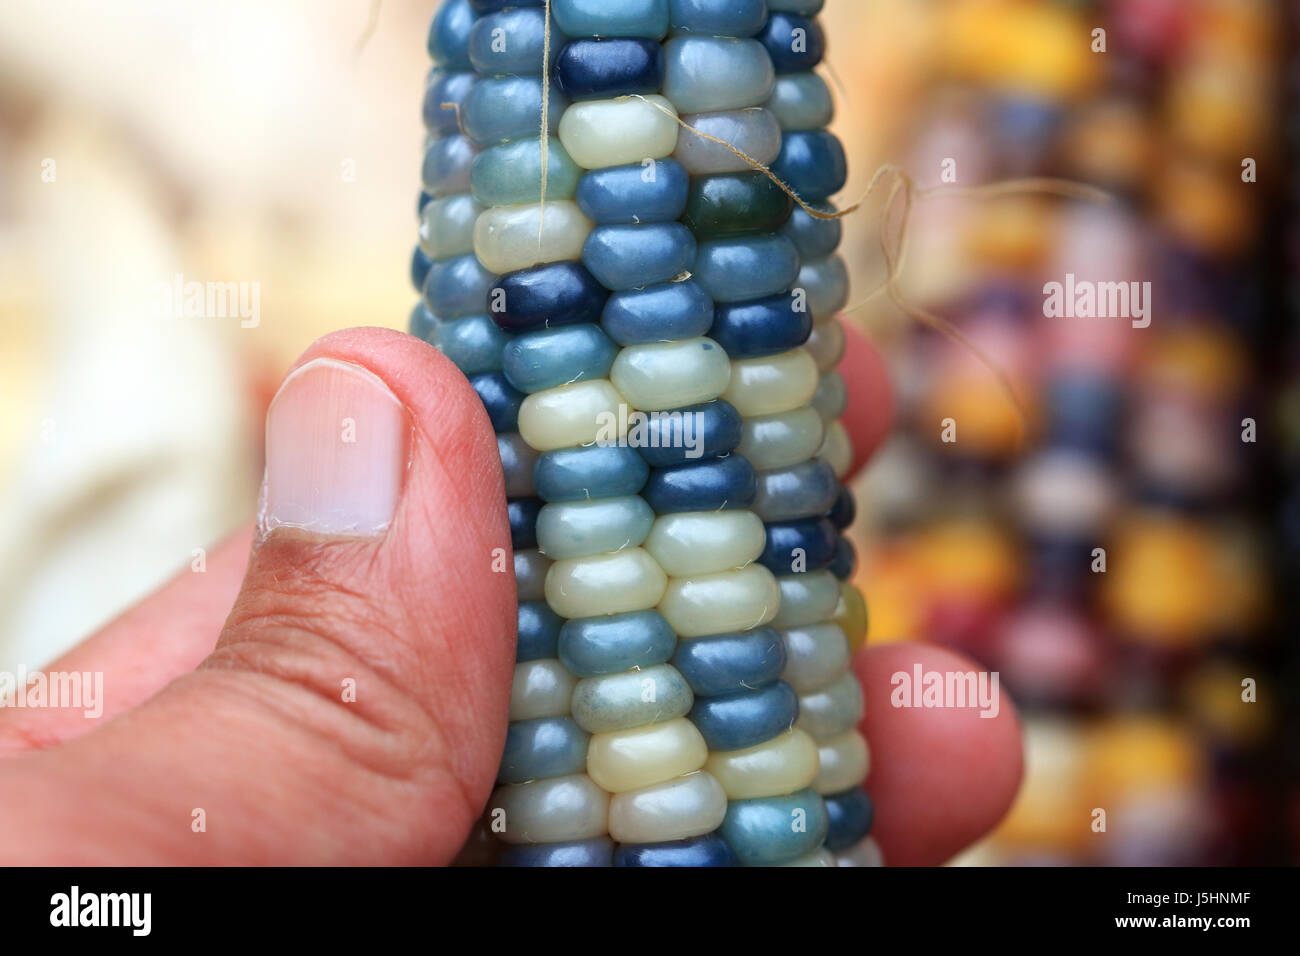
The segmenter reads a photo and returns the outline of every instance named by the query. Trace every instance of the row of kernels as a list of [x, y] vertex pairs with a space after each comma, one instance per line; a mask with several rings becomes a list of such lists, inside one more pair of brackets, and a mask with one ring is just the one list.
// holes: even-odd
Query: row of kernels
[[[807, 462], [778, 458], [781, 464], [760, 474], [759, 510], [769, 522], [769, 539], [787, 543], [768, 554], [775, 560], [800, 559], [799, 572], [782, 578], [782, 624], [788, 657], [786, 677], [800, 694], [800, 725], [818, 743], [819, 771], [812, 788], [823, 796], [828, 817], [827, 850], [839, 853], [863, 841], [872, 821], [872, 804], [860, 785], [869, 772], [869, 752], [856, 726], [862, 715], [862, 693], [849, 661], [865, 636], [865, 608], [851, 582], [854, 555], [844, 532], [853, 517], [852, 495], [838, 484], [852, 461], [847, 434], [838, 420], [848, 403], [845, 383], [835, 368], [844, 350], [844, 335], [837, 316], [848, 300], [848, 271], [836, 250], [843, 232], [838, 220], [817, 219], [801, 207], [794, 209], [782, 232], [798, 249], [800, 260], [798, 283], [811, 314], [812, 330], [804, 349], [820, 375], [809, 407], [823, 423], [823, 440]], [[782, 150], [773, 170], [808, 203], [830, 212], [829, 198], [844, 185], [846, 171], [842, 147], [823, 127], [831, 120], [831, 99], [823, 81], [812, 71], [824, 54], [824, 37], [813, 16], [816, 4], [791, 4], [802, 9], [774, 10], [762, 35], [780, 78], [771, 103], [784, 128]]]
[[[725, 789], [729, 802], [721, 833], [738, 858], [749, 865], [801, 859], [821, 843], [825, 820], [820, 801], [807, 788], [817, 774], [817, 750], [805, 733], [793, 727], [798, 715], [795, 691], [779, 677], [785, 663], [780, 638], [767, 624], [777, 612], [780, 595], [771, 573], [758, 561], [767, 543], [758, 515], [745, 510], [747, 548], [743, 569], [682, 579], [676, 596], [690, 608], [678, 624], [684, 642], [679, 654], [698, 695], [691, 715], [712, 749], [706, 767]], [[784, 411], [811, 398], [816, 372], [797, 357], [769, 357], [784, 350], [787, 355], [808, 336], [808, 325], [789, 292], [799, 267], [792, 243], [774, 232], [789, 212], [789, 199], [733, 151], [687, 129], [682, 133], [676, 155], [693, 176], [684, 221], [692, 227], [699, 245], [693, 275], [715, 305], [711, 334], [730, 360], [730, 379], [721, 397], [740, 415], [743, 431], [752, 415]], [[770, 94], [773, 78], [772, 63], [760, 43], [747, 37], [675, 37], [669, 62], [678, 70], [664, 93], [694, 129], [727, 141], [762, 164], [773, 161], [780, 150], [780, 130], [774, 116], [761, 106]], [[745, 506], [754, 501], [753, 469], [746, 464]], [[762, 27], [761, 16], [753, 16], [744, 31], [750, 36]]]
[[[695, 290], [672, 296], [669, 291], [697, 254], [693, 235], [677, 221], [685, 200], [685, 173], [669, 156], [677, 142], [677, 127], [663, 100], [617, 99], [632, 94], [653, 94], [663, 82], [662, 55], [654, 35], [654, 51], [635, 41], [578, 41], [562, 58], [561, 81], [580, 98], [561, 120], [560, 136], [587, 172], [579, 184], [579, 204], [596, 224], [583, 246], [583, 264], [610, 292], [615, 317], [658, 319], [640, 300], [655, 298], [684, 306], [689, 327]], [[644, 667], [589, 678], [575, 702], [595, 729], [588, 758], [591, 776], [611, 793], [610, 832], [620, 844], [615, 862], [638, 865], [718, 856], [714, 833], [726, 810], [726, 793], [703, 767], [708, 749], [696, 728], [684, 717], [695, 701], [688, 682], [670, 662]], [[717, 347], [698, 334], [668, 342], [660, 331], [640, 342], [636, 321], [624, 322], [617, 335], [623, 345], [610, 371], [610, 382], [622, 400], [620, 416], [689, 406], [715, 399], [725, 387], [730, 369]], [[669, 580], [657, 557], [665, 538], [661, 517], [640, 497], [650, 520], [636, 542], [643, 579], [655, 579], [658, 609], [676, 644], [677, 622], [670, 611]], [[673, 457], [671, 442], [646, 458]], [[648, 438], [625, 433], [620, 422], [619, 439]], [[680, 431], [653, 436], [664, 439], [681, 438]]]

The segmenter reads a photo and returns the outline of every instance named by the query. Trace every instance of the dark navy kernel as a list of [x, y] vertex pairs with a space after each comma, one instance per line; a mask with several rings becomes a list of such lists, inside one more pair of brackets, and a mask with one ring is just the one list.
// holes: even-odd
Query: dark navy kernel
[[673, 664], [689, 683], [694, 693], [701, 697], [727, 695], [764, 686], [779, 678], [786, 665], [786, 649], [779, 633], [773, 628], [764, 626], [748, 631], [716, 635], [679, 642], [672, 659]]
[[715, 309], [714, 323], [708, 335], [720, 344], [732, 360], [762, 357], [786, 352], [807, 342], [812, 329], [812, 314], [802, 296], [791, 293], [782, 293], [765, 298], [736, 303], [719, 303]]
[[856, 516], [856, 502], [853, 494], [848, 487], [841, 487], [835, 503], [828, 516], [830, 521], [839, 531], [843, 531], [852, 525]]
[[664, 61], [662, 46], [656, 41], [637, 38], [576, 39], [565, 46], [555, 66], [555, 82], [562, 92], [572, 100], [614, 97], [633, 94], [653, 94], [658, 92], [663, 83]]
[[544, 6], [546, 0], [469, 0], [470, 5], [478, 14], [482, 15], [499, 12], [508, 8], [532, 8]]
[[617, 867], [698, 867], [737, 866], [738, 861], [728, 844], [715, 833], [674, 842], [650, 844], [624, 844], [617, 847], [614, 852], [613, 865]]
[[510, 846], [504, 850], [500, 859], [500, 865], [511, 867], [609, 867], [612, 861], [613, 844], [606, 836], [595, 839], [560, 843]]
[[819, 24], [814, 18], [794, 13], [773, 12], [758, 38], [769, 52], [776, 74], [810, 72], [822, 61], [825, 51], [825, 36]]
[[[742, 419], [736, 409], [726, 401], [716, 400], [707, 403], [685, 407], [650, 418], [645, 425], [646, 441], [637, 449], [652, 467], [669, 467], [728, 454], [739, 445], [742, 435]], [[688, 436], [691, 440], [691, 447], [686, 446]]]
[[773, 172], [804, 200], [811, 203], [824, 201], [842, 189], [847, 179], [847, 164], [842, 145], [834, 135], [824, 130], [810, 131], [788, 131], [784, 134], [781, 152], [772, 167]]
[[579, 263], [565, 261], [506, 274], [496, 281], [488, 295], [488, 310], [498, 325], [510, 332], [518, 333], [598, 320], [609, 292]]
[[413, 252], [410, 267], [410, 277], [413, 285], [417, 291], [422, 290], [433, 262], [417, 245]]
[[833, 526], [825, 519], [773, 523], [767, 525], [767, 543], [759, 561], [776, 575], [809, 572], [830, 567], [835, 559], [838, 536]]
[[537, 498], [510, 499], [507, 505], [511, 534], [512, 546], [515, 550], [537, 548], [536, 523], [542, 504]]
[[712, 751], [729, 751], [751, 747], [778, 736], [791, 728], [798, 716], [798, 697], [788, 684], [778, 680], [762, 688], [743, 691], [725, 696], [707, 697], [697, 700], [688, 715]]
[[552, 611], [546, 601], [523, 601], [518, 604], [518, 618], [516, 660], [520, 662], [555, 658], [559, 634], [564, 621]]
[[856, 567], [857, 558], [855, 549], [848, 537], [841, 535], [839, 537], [833, 561], [829, 566], [831, 571], [842, 581], [850, 581], [853, 577]]
[[823, 797], [829, 822], [825, 846], [833, 852], [843, 852], [858, 843], [870, 832], [874, 817], [874, 806], [867, 792], [862, 787], [855, 787], [841, 793]]
[[732, 454], [723, 458], [666, 468], [653, 469], [641, 494], [657, 514], [692, 511], [706, 511], [747, 508], [754, 498], [756, 487], [754, 470], [747, 460], [740, 455]]
[[496, 433], [517, 431], [518, 412], [524, 398], [523, 394], [514, 389], [500, 371], [470, 376], [470, 383], [478, 393]]

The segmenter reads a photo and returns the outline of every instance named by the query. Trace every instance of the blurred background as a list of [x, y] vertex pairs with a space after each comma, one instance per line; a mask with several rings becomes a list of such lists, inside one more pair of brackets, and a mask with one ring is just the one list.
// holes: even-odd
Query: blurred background
[[[1024, 193], [990, 199], [930, 194], [912, 207], [903, 295], [958, 326], [1011, 380], [1025, 407], [1021, 418], [995, 375], [965, 348], [913, 321], [881, 295], [880, 196], [845, 223], [855, 287], [848, 314], [887, 359], [897, 396], [896, 431], [858, 483], [860, 573], [875, 642], [927, 639], [957, 647], [999, 671], [1025, 717], [1028, 772], [1018, 802], [999, 830], [960, 863], [1295, 863], [1300, 857], [1300, 759], [1294, 600], [1300, 586], [1300, 339], [1292, 329], [1300, 219], [1288, 159], [1296, 154], [1297, 10], [1277, 0], [827, 0], [828, 67], [853, 176], [840, 204], [859, 198], [880, 163], [900, 163], [922, 187], [1056, 175], [1098, 185], [1115, 197], [1107, 204]], [[422, 135], [420, 116], [431, 0], [5, 0], [0, 22], [0, 671], [45, 663], [183, 568], [252, 515], [260, 476], [261, 415], [287, 365], [317, 336], [348, 325], [406, 326]], [[1151, 282], [1152, 323], [1045, 316], [1043, 284], [1078, 280]], [[189, 317], [165, 293], [192, 283], [235, 283], [258, 307]], [[1107, 810], [1107, 838], [1090, 830], [1094, 807]]]

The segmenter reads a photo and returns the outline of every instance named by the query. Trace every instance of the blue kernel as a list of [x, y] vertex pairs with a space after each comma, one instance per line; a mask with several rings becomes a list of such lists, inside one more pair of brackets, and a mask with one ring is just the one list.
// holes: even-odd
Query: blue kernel
[[838, 535], [830, 522], [824, 519], [804, 520], [768, 524], [766, 546], [758, 561], [775, 574], [782, 575], [815, 571], [830, 567], [835, 558]]
[[447, 69], [463, 71], [473, 69], [468, 54], [469, 35], [476, 19], [476, 15], [467, 0], [447, 0], [436, 13], [431, 24], [427, 40], [427, 51], [435, 62]]
[[642, 37], [654, 40], [662, 38], [668, 31], [668, 0], [619, 0], [613, 3], [608, 0], [553, 0], [552, 7], [553, 15], [560, 26], [570, 37], [595, 36], [619, 36]]
[[433, 201], [434, 197], [422, 189], [420, 189], [417, 199], [417, 219], [422, 214], [423, 210], [428, 203]]
[[441, 321], [428, 340], [467, 375], [500, 370], [502, 350], [508, 340], [506, 335], [486, 314]]
[[694, 271], [695, 277], [717, 303], [739, 302], [771, 296], [789, 289], [798, 275], [799, 259], [793, 243], [781, 235], [747, 236], [712, 240], [699, 244]]
[[454, 72], [434, 71], [426, 87], [422, 108], [423, 123], [427, 130], [439, 136], [450, 136], [459, 132], [456, 109], [442, 107], [446, 103], [461, 104], [479, 78], [477, 74], [470, 72]]
[[612, 98], [624, 95], [657, 93], [662, 84], [664, 69], [662, 46], [655, 40], [631, 38], [577, 39], [565, 46], [556, 63], [555, 78], [557, 85], [566, 96], [575, 101], [594, 98]]
[[540, 599], [544, 589], [544, 580], [551, 562], [534, 549], [514, 553], [513, 560], [518, 595], [537, 595], [537, 597], [527, 599]]
[[598, 226], [590, 232], [584, 244], [582, 259], [590, 272], [607, 288], [618, 292], [669, 281], [689, 269], [695, 257], [696, 243], [693, 235], [687, 227], [677, 222], [637, 225], [614, 225]]
[[611, 865], [614, 844], [606, 837], [599, 837], [590, 840], [548, 844], [514, 845], [504, 850], [499, 861], [501, 866], [518, 867], [607, 867]]
[[788, 684], [779, 680], [761, 688], [723, 696], [702, 698], [696, 701], [689, 716], [712, 751], [731, 751], [753, 746], [778, 736], [791, 728], [798, 716], [798, 697]]
[[617, 867], [709, 867], [738, 865], [737, 858], [725, 840], [715, 834], [708, 834], [673, 842], [649, 844], [621, 844], [614, 850], [613, 865]]
[[[728, 454], [738, 446], [741, 440], [743, 423], [738, 411], [729, 402], [718, 400], [686, 407], [648, 418], [645, 428], [645, 442], [637, 449], [652, 467], [669, 467]], [[687, 444], [687, 438], [691, 439], [691, 448]], [[691, 429], [685, 428], [689, 420]]]
[[750, 37], [762, 30], [767, 16], [766, 0], [670, 0], [670, 13], [671, 27], [674, 33], [713, 36]]
[[631, 290], [612, 294], [605, 304], [601, 317], [601, 325], [609, 337], [622, 346], [684, 339], [702, 336], [710, 330], [714, 319], [714, 304], [709, 295], [693, 280], [655, 285], [639, 290]]
[[[515, 139], [540, 137], [542, 90], [540, 80], [533, 77], [494, 77], [479, 80], [462, 104], [461, 119], [466, 134], [476, 146], [484, 147]], [[568, 101], [552, 83], [548, 106], [549, 128], [556, 131]]]
[[520, 662], [555, 658], [559, 634], [564, 621], [549, 606], [545, 601], [525, 601], [518, 604], [518, 618], [516, 660]]
[[408, 320], [408, 333], [425, 341], [429, 341], [429, 337], [435, 333], [438, 323], [437, 319], [424, 303], [420, 302], [414, 307]]
[[577, 187], [576, 200], [584, 214], [594, 223], [599, 225], [670, 221], [678, 219], [684, 212], [689, 192], [689, 174], [678, 161], [670, 159], [659, 159], [649, 163], [618, 166], [587, 172]]
[[469, 192], [471, 187], [470, 172], [475, 153], [473, 146], [464, 136], [452, 135], [431, 141], [425, 152], [421, 170], [422, 185], [425, 191], [436, 197]]
[[847, 162], [842, 145], [834, 135], [824, 130], [810, 131], [787, 131], [784, 136], [780, 153], [771, 170], [801, 198], [811, 204], [824, 201], [844, 187], [847, 177]]
[[540, 454], [534, 469], [534, 483], [538, 496], [548, 502], [580, 501], [639, 494], [650, 471], [643, 457], [634, 448], [614, 445], [593, 445], [584, 447], [566, 448]]
[[542, 504], [537, 498], [509, 499], [507, 506], [513, 548], [517, 550], [537, 547], [536, 523]]
[[[824, 258], [834, 253], [842, 241], [843, 225], [841, 219], [817, 219], [796, 204], [781, 232], [794, 243], [802, 261], [809, 261]], [[827, 203], [813, 206], [823, 212], [835, 212], [833, 205]]]
[[545, 0], [469, 0], [471, 6], [479, 15], [493, 13], [515, 7], [524, 8], [544, 6]]
[[[508, 75], [533, 76], [539, 74], [545, 43], [545, 16], [539, 4], [529, 7], [522, 3], [508, 4], [515, 8], [501, 11], [482, 18], [474, 25], [469, 37], [468, 54], [475, 70], [484, 77]], [[564, 40], [558, 30], [552, 27], [551, 49], [552, 63]]]
[[801, 298], [787, 292], [762, 299], [736, 303], [722, 303], [717, 306], [710, 337], [719, 343], [733, 360], [766, 356], [788, 351], [806, 342], [812, 330], [812, 313]]
[[494, 319], [502, 328], [515, 333], [594, 321], [599, 317], [608, 295], [607, 291], [580, 263], [565, 261], [518, 271], [502, 276], [492, 287], [490, 294], [490, 310]]
[[413, 252], [410, 267], [410, 278], [417, 291], [421, 291], [432, 266], [432, 260], [417, 245]]
[[585, 770], [589, 737], [569, 716], [516, 721], [508, 726], [503, 756], [498, 771], [498, 782], [508, 784], [580, 773]]
[[[736, 800], [730, 801], [724, 820], [719, 831], [740, 861], [746, 865], [770, 865], [790, 861], [811, 853], [823, 844], [829, 824], [823, 800], [810, 788], [784, 796]], [[791, 821], [800, 810], [806, 826], [802, 829], [791, 827]]]
[[614, 615], [570, 620], [563, 624], [558, 637], [558, 659], [577, 677], [595, 677], [663, 663], [672, 655], [677, 642], [675, 633], [658, 611], [647, 610]]
[[778, 678], [786, 666], [786, 648], [780, 634], [773, 628], [765, 626], [748, 631], [717, 635], [680, 642], [671, 661], [690, 684], [694, 693], [701, 697], [714, 697], [762, 687]]
[[853, 494], [848, 487], [841, 487], [835, 503], [828, 516], [833, 526], [839, 531], [843, 531], [853, 524], [856, 516], [856, 502]]
[[423, 288], [423, 296], [426, 304], [440, 320], [484, 313], [488, 292], [496, 277], [483, 267], [473, 252], [437, 262], [431, 268]]
[[725, 457], [690, 464], [652, 470], [641, 494], [658, 514], [691, 511], [707, 511], [746, 508], [753, 500], [756, 489], [754, 469], [743, 456], [733, 454]]
[[618, 352], [614, 343], [595, 325], [581, 324], [518, 335], [506, 344], [501, 358], [503, 370], [513, 386], [527, 394], [578, 381], [605, 378]]
[[768, 9], [774, 12], [791, 12], [810, 16], [814, 16], [822, 10], [825, 0], [768, 0]]
[[524, 396], [509, 385], [504, 375], [500, 371], [470, 376], [470, 382], [477, 392], [487, 411], [490, 420], [496, 432], [512, 432], [517, 430], [518, 412]]
[[776, 74], [790, 73], [811, 72], [821, 61], [825, 52], [825, 36], [818, 22], [813, 18], [795, 13], [772, 13], [765, 28], [758, 38], [769, 51]]
[[760, 472], [757, 477], [758, 492], [752, 508], [764, 522], [782, 522], [808, 518], [819, 518], [827, 514], [833, 507], [841, 488], [831, 465], [823, 459], [814, 458], [790, 467]]
[[858, 843], [870, 832], [874, 817], [874, 806], [867, 792], [861, 787], [855, 787], [841, 793], [823, 797], [829, 824], [825, 843], [827, 848], [835, 853], [846, 850]]
[[856, 551], [848, 537], [841, 535], [838, 540], [833, 560], [829, 567], [833, 574], [842, 581], [847, 581], [851, 580], [856, 569]]

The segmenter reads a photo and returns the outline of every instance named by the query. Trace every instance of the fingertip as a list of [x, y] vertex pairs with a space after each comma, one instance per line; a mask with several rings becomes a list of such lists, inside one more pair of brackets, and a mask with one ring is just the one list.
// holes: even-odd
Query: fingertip
[[1018, 790], [1023, 772], [1021, 727], [1013, 702], [999, 684], [991, 699], [995, 716], [981, 716], [980, 706], [902, 706], [917, 703], [907, 695], [919, 675], [980, 673], [983, 669], [969, 659], [943, 648], [919, 643], [900, 643], [868, 648], [855, 660], [855, 668], [864, 689], [865, 709], [862, 727], [871, 748], [873, 770], [866, 784], [876, 806], [876, 836], [890, 865], [939, 865], [991, 830], [1008, 810]]

